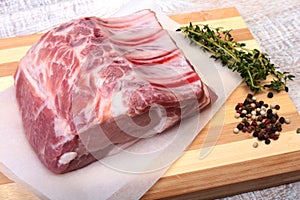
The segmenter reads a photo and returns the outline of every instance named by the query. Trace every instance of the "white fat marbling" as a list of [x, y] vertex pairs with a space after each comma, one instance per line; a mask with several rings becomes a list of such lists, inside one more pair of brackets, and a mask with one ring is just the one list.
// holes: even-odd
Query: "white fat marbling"
[[119, 116], [126, 113], [128, 109], [128, 107], [124, 105], [123, 100], [123, 92], [121, 91], [117, 92], [116, 91], [113, 95], [112, 100], [112, 104], [111, 108], [112, 116], [115, 117]]
[[76, 152], [68, 152], [64, 153], [60, 158], [58, 162], [60, 164], [58, 165], [63, 165], [68, 163], [72, 161], [72, 160], [76, 158], [77, 154]]

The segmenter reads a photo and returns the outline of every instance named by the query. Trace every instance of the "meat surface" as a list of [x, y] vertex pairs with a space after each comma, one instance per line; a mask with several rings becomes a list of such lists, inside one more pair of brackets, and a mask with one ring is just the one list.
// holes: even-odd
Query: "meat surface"
[[162, 132], [178, 123], [182, 119], [189, 116], [211, 104], [210, 90], [201, 80], [181, 51], [160, 24], [152, 10], [143, 10], [131, 15], [119, 18], [102, 19], [94, 17], [88, 17], [75, 20], [65, 23], [43, 35], [32, 47], [21, 60], [15, 75], [16, 96], [22, 116], [24, 130], [29, 142], [39, 158], [48, 169], [55, 173], [64, 173], [84, 167], [90, 163], [116, 152], [116, 146], [124, 148], [142, 138], [146, 138]]

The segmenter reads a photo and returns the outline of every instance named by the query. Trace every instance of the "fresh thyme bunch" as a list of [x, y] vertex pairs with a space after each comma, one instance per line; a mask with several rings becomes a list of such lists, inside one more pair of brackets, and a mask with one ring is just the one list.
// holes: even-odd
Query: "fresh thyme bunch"
[[[295, 76], [290, 74], [289, 72], [282, 72], [278, 71], [276, 66], [272, 64], [266, 53], [263, 53], [256, 49], [250, 50], [252, 49], [245, 48], [245, 43], [241, 43], [235, 42], [230, 32], [232, 30], [224, 30], [221, 28], [212, 28], [207, 25], [193, 25], [191, 22], [188, 26], [182, 27], [176, 30], [182, 32], [194, 43], [202, 47], [206, 51], [212, 53], [211, 57], [221, 62], [223, 66], [226, 66], [233, 71], [238, 71], [245, 82], [253, 92], [257, 92], [263, 89], [270, 88], [278, 91], [284, 90], [288, 91], [288, 87], [286, 86], [287, 80], [292, 80]], [[262, 82], [266, 80], [268, 75], [272, 75], [273, 76], [272, 80], [264, 84]]]

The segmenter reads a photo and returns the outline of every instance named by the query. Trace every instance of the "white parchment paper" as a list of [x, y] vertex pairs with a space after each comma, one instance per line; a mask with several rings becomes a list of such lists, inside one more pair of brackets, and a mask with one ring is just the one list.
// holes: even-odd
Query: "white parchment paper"
[[202, 78], [219, 97], [211, 107], [200, 114], [181, 122], [178, 126], [171, 129], [160, 135], [141, 141], [122, 152], [116, 155], [105, 158], [82, 169], [61, 175], [57, 175], [50, 172], [43, 166], [34, 153], [28, 143], [23, 132], [21, 119], [15, 98], [15, 91], [13, 86], [0, 94], [0, 133], [1, 137], [0, 146], [0, 160], [2, 164], [1, 169], [7, 176], [24, 185], [29, 189], [42, 198], [57, 199], [57, 200], [70, 199], [76, 200], [83, 199], [138, 199], [163, 175], [168, 168], [182, 153], [188, 146], [199, 132], [220, 108], [228, 97], [241, 81], [238, 75], [228, 70], [217, 63], [210, 59], [208, 54], [204, 53], [197, 47], [191, 46], [189, 42], [179, 33], [173, 31], [180, 26], [164, 15], [151, 2], [139, 0], [141, 1], [132, 1], [115, 15], [121, 16], [145, 8], [149, 8], [155, 11], [161, 23], [170, 33], [178, 45], [184, 52]]

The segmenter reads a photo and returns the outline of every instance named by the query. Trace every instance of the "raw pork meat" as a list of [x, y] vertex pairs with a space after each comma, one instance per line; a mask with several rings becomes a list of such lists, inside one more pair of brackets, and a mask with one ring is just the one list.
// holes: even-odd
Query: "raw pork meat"
[[203, 83], [183, 54], [170, 37], [167, 31], [163, 30], [154, 13], [149, 10], [143, 10], [128, 16], [117, 18], [102, 19], [94, 17], [87, 17], [65, 23], [43, 35], [21, 60], [15, 76], [16, 96], [22, 116], [24, 129], [29, 142], [43, 164], [54, 173], [63, 173], [81, 168], [112, 153], [117, 145], [122, 145], [126, 146], [142, 138], [150, 137], [173, 126], [183, 118], [189, 116], [211, 104], [210, 90]]

